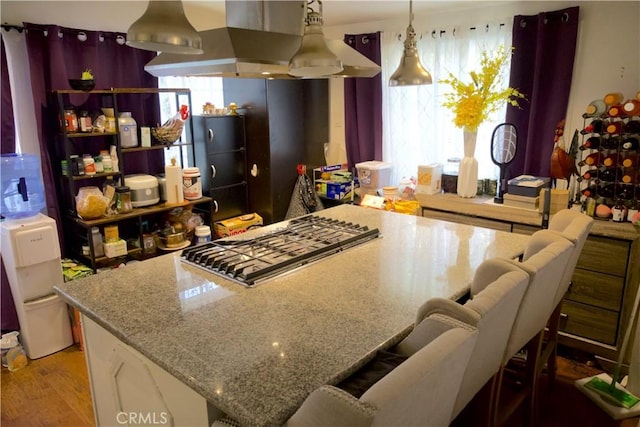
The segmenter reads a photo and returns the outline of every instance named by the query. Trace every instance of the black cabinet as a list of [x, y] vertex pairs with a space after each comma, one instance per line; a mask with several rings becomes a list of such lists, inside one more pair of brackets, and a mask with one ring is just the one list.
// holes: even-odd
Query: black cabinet
[[246, 122], [247, 167], [251, 172], [248, 177], [249, 185], [249, 211], [258, 213], [267, 224], [284, 220], [298, 176], [296, 170], [297, 164], [306, 164], [308, 170], [324, 164], [324, 143], [329, 141], [328, 126], [328, 83], [326, 79], [281, 80], [224, 78], [223, 82], [225, 102], [235, 102], [244, 114]]
[[201, 170], [203, 194], [211, 195], [213, 200], [212, 221], [217, 221], [244, 214], [248, 212], [248, 202], [247, 166], [245, 132], [245, 119], [241, 114], [231, 116], [193, 116], [196, 166]]

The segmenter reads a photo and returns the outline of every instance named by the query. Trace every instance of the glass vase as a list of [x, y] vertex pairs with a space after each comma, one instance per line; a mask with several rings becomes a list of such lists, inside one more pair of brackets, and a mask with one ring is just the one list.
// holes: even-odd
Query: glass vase
[[476, 196], [477, 192], [478, 163], [474, 156], [477, 136], [477, 132], [464, 129], [463, 135], [464, 137], [464, 156], [460, 163], [457, 187], [457, 193], [460, 197], [471, 198]]

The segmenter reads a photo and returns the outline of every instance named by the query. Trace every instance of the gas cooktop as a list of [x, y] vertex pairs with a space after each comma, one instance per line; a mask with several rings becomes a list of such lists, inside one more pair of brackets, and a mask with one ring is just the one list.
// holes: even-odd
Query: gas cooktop
[[378, 230], [343, 221], [311, 215], [291, 220], [284, 228], [253, 238], [241, 240], [223, 240], [211, 242], [185, 249], [182, 253], [182, 261], [225, 277], [248, 287], [253, 286], [259, 282], [336, 253], [376, 238], [381, 234]]

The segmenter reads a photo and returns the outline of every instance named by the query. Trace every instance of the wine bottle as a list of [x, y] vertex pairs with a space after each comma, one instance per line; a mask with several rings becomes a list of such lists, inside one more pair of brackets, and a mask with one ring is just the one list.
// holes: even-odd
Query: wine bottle
[[581, 150], [592, 149], [597, 149], [601, 144], [601, 137], [591, 136], [585, 141], [583, 145], [579, 147]]
[[621, 199], [618, 199], [612, 209], [612, 221], [617, 222], [622, 222], [625, 220], [626, 216], [626, 207], [623, 203]]
[[603, 181], [610, 182], [616, 181], [617, 177], [618, 177], [622, 176], [622, 172], [621, 168], [617, 168], [613, 167], [602, 170], [598, 176], [599, 179]]
[[628, 99], [623, 105], [623, 109], [626, 115], [631, 116], [636, 116], [640, 115], [640, 100], [638, 99]]
[[632, 169], [627, 169], [621, 176], [620, 181], [621, 181], [626, 184], [632, 184], [636, 180], [637, 174], [636, 170], [631, 168]]
[[599, 188], [598, 194], [603, 197], [608, 198], [612, 198], [616, 192], [615, 189], [615, 184], [607, 184]]
[[593, 179], [597, 178], [599, 173], [599, 169], [595, 168], [587, 170], [585, 173], [582, 174], [582, 178], [586, 180]]
[[638, 200], [634, 200], [632, 204], [629, 206], [627, 214], [627, 221], [630, 222], [632, 221], [634, 215], [640, 211], [640, 206], [638, 202]]
[[626, 114], [621, 104], [616, 104], [609, 107], [608, 112], [609, 117], [614, 118], [618, 118], [626, 115]]
[[622, 149], [627, 150], [637, 150], [640, 145], [640, 136], [636, 135], [631, 135], [629, 136], [623, 140], [622, 145]]
[[630, 120], [625, 124], [624, 129], [626, 133], [640, 134], [640, 120]]
[[616, 149], [618, 148], [620, 144], [621, 138], [620, 136], [611, 136], [607, 137], [603, 137], [601, 141], [601, 147], [605, 149]]
[[637, 163], [637, 156], [635, 155], [628, 155], [623, 158], [621, 163], [623, 167], [628, 168], [634, 167]]
[[[623, 185], [619, 185], [615, 190], [614, 194], [617, 199], [626, 200], [628, 200], [632, 198], [634, 193], [633, 185], [631, 184], [625, 184]], [[614, 196], [610, 196], [608, 197], [612, 197]]]
[[584, 158], [583, 163], [584, 164], [590, 166], [598, 165], [602, 163], [603, 157], [602, 153], [598, 152], [596, 152], [590, 154]]
[[604, 121], [599, 119], [595, 119], [590, 122], [580, 133], [584, 135], [584, 134], [591, 133], [602, 133], [603, 129], [607, 128]]
[[624, 122], [620, 121], [611, 121], [606, 127], [606, 131], [610, 134], [619, 134], [623, 133], [625, 129]]
[[588, 197], [594, 198], [598, 194], [599, 190], [597, 185], [590, 185], [581, 191], [581, 192], [585, 197], [590, 198]]
[[611, 153], [604, 157], [602, 161], [602, 163], [605, 167], [609, 168], [614, 167], [617, 165], [618, 159], [618, 154], [616, 153]]
[[613, 92], [615, 93], [607, 93], [603, 99], [606, 105], [609, 106], [621, 103], [623, 99], [623, 94], [618, 92]]
[[583, 118], [597, 117], [601, 117], [606, 111], [607, 106], [602, 99], [597, 99], [590, 102], [587, 107], [584, 114], [583, 113]]

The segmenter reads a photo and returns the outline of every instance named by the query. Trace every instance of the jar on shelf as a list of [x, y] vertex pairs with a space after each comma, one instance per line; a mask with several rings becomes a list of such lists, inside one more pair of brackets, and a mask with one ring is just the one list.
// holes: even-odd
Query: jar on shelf
[[104, 172], [104, 168], [102, 156], [100, 155], [96, 156], [94, 158], [95, 169], [96, 173], [102, 173]]
[[69, 106], [65, 106], [64, 113], [64, 124], [66, 132], [72, 133], [78, 131], [78, 123], [77, 116], [73, 108]]
[[95, 161], [93, 157], [89, 154], [83, 154], [84, 173], [88, 176], [95, 175], [96, 173]]
[[183, 170], [183, 190], [184, 198], [188, 200], [196, 200], [202, 198], [202, 186], [200, 176], [200, 171], [198, 167], [188, 167]]
[[131, 199], [131, 192], [129, 186], [117, 186], [116, 189], [116, 209], [119, 214], [122, 214], [132, 212], [133, 209]]
[[132, 118], [131, 112], [121, 112], [119, 115], [118, 122], [120, 133], [120, 139], [121, 147], [126, 148], [130, 148], [138, 146], [137, 125], [136, 121]]
[[79, 126], [79, 131], [84, 133], [88, 133], [92, 132], [92, 121], [88, 111], [84, 110], [82, 110], [79, 114], [78, 120]]

